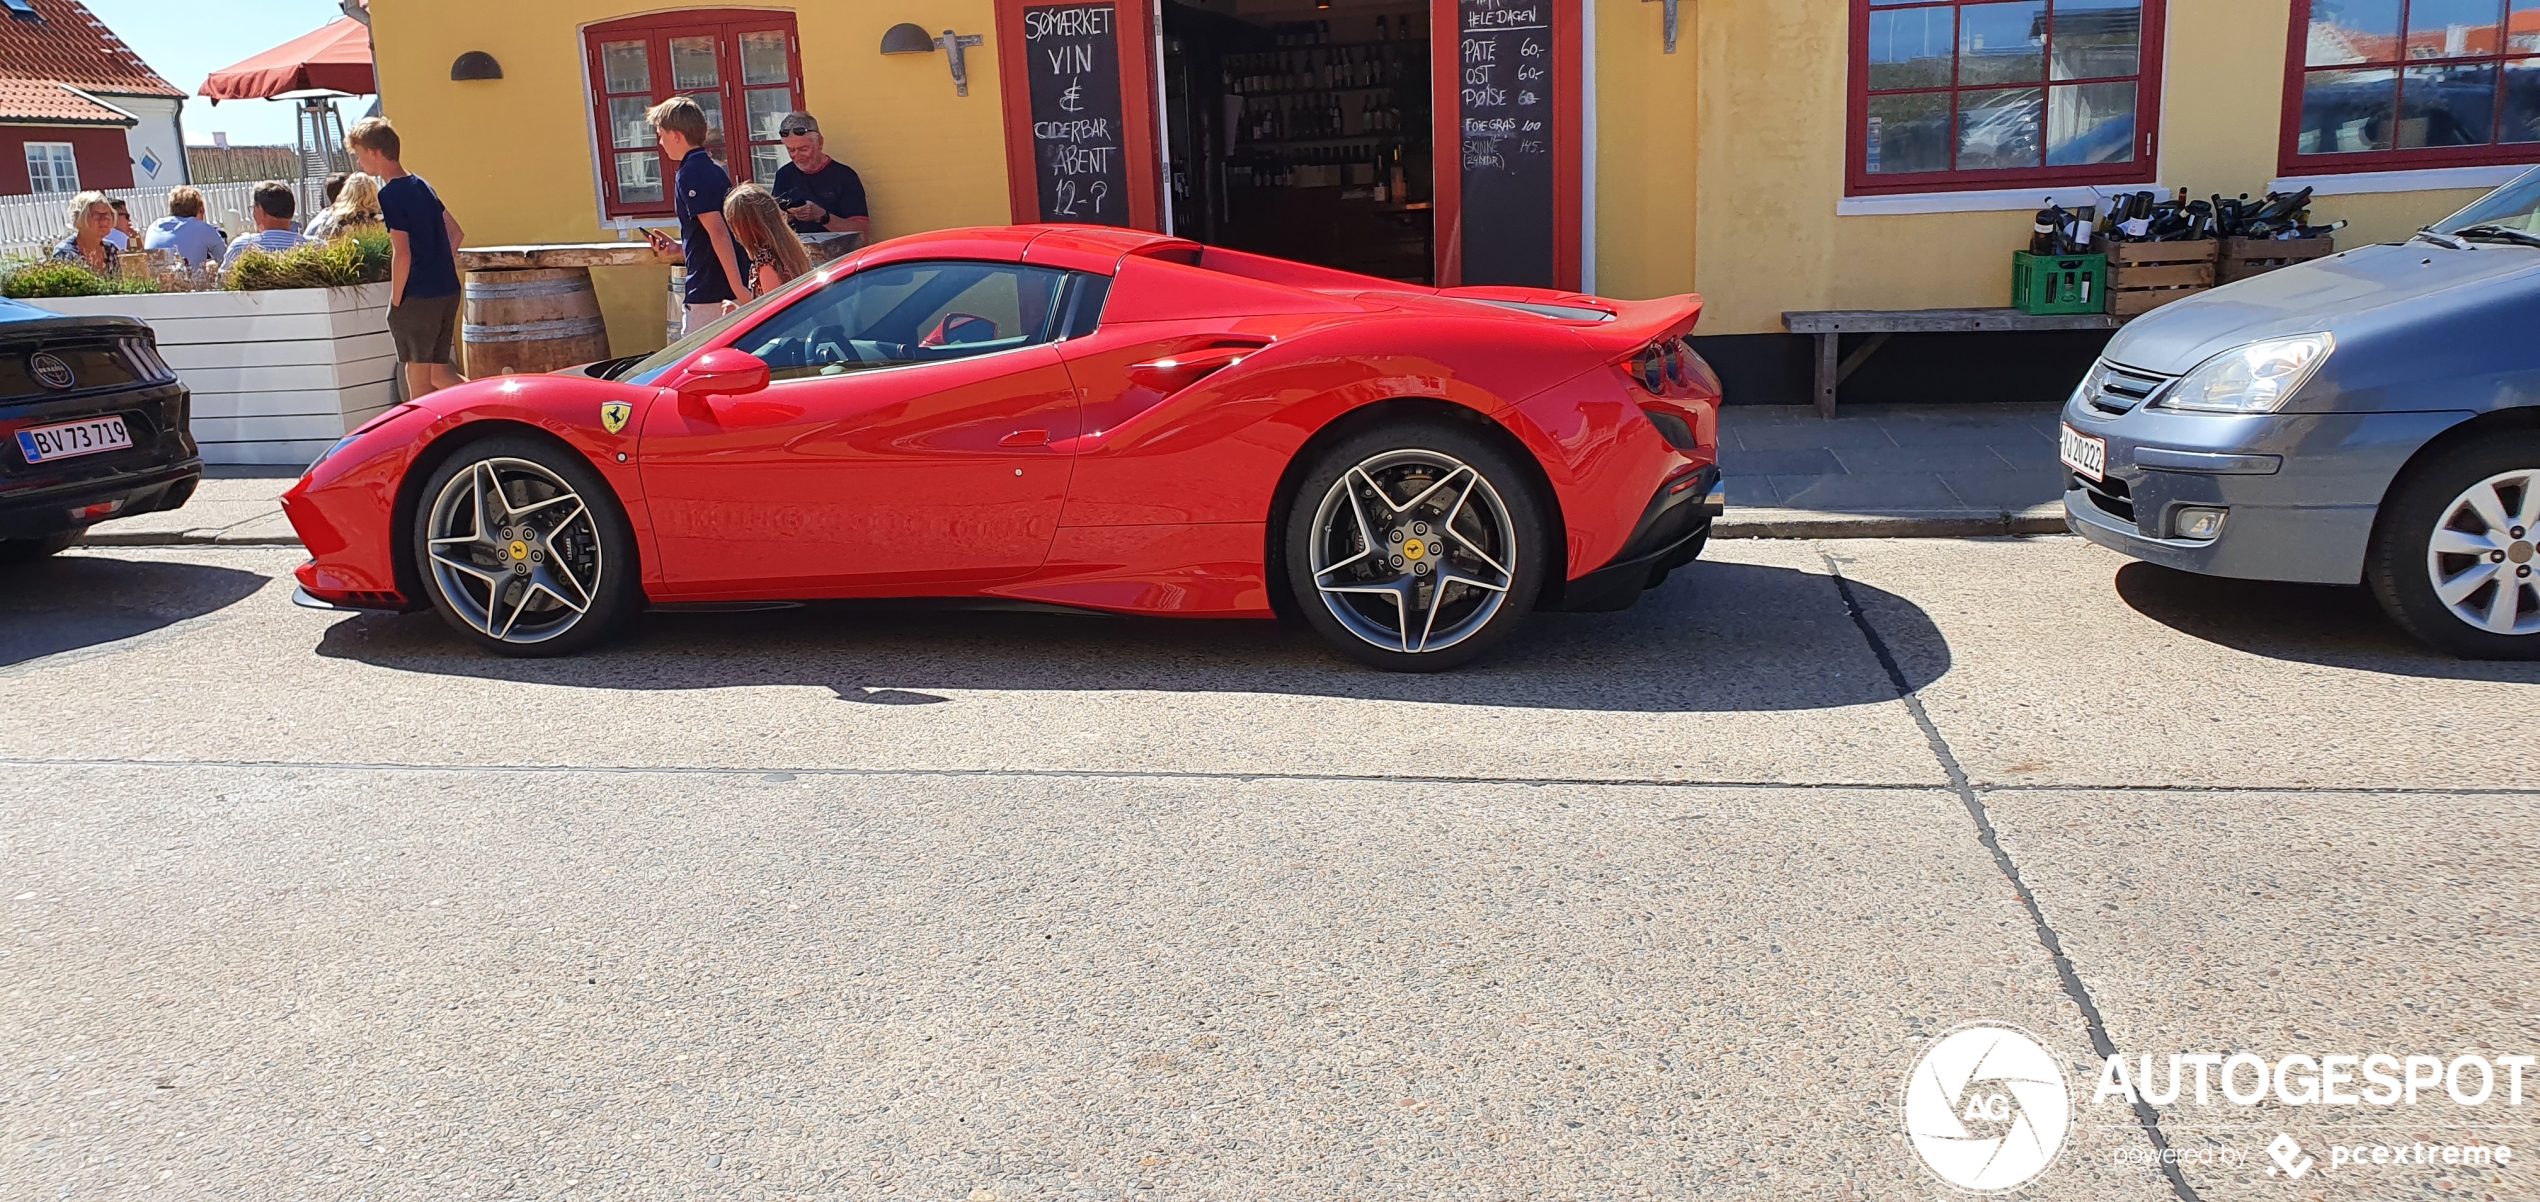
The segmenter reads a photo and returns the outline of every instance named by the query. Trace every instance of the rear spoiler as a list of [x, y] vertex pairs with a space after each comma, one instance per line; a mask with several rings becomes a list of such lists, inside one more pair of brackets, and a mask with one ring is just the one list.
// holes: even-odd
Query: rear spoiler
[[1569, 329], [1592, 346], [1618, 357], [1633, 354], [1648, 345], [1689, 334], [1699, 320], [1703, 302], [1699, 295], [1686, 294], [1643, 301], [1626, 301], [1556, 290], [1503, 287], [1472, 287], [1440, 290], [1440, 296], [1482, 301], [1602, 312], [1611, 316], [1608, 320], [1566, 322]]

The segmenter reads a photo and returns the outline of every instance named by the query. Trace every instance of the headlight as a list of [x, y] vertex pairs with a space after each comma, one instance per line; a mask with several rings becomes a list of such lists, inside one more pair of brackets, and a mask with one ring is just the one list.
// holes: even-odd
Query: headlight
[[2325, 332], [2247, 344], [2215, 356], [2192, 370], [2155, 403], [2160, 407], [2187, 411], [2245, 414], [2271, 413], [2280, 409], [2327, 362], [2335, 347], [2333, 335]]

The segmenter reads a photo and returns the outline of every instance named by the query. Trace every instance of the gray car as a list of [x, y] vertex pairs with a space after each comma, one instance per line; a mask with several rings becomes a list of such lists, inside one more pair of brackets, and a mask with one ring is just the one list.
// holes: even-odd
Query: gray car
[[2065, 407], [2061, 454], [2068, 469], [2067, 524], [2077, 534], [2138, 559], [2198, 573], [2247, 579], [2366, 585], [2397, 623], [2423, 640], [2466, 658], [2540, 658], [2540, 368], [2540, 170], [2534, 170], [2404, 243], [2358, 248], [2179, 301], [2135, 320], [2114, 338]]

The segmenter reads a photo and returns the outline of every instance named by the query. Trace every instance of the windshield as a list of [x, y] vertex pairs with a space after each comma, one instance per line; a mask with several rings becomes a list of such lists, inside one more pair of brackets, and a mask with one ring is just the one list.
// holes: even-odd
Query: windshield
[[2457, 213], [2436, 224], [2434, 228], [2446, 234], [2479, 226], [2495, 226], [2540, 235], [2540, 169], [2536, 169], [2498, 188]]
[[817, 285], [823, 272], [809, 272], [775, 291], [759, 297], [713, 322], [690, 333], [628, 367], [616, 376], [625, 382], [637, 385], [652, 385], [669, 370], [737, 324], [752, 320], [775, 304], [781, 304], [796, 293]]

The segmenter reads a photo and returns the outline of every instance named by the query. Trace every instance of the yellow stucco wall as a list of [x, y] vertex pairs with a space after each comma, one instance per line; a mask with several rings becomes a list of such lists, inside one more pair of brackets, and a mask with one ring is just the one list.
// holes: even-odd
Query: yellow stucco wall
[[[1706, 334], [1777, 332], [1783, 310], [1998, 305], [2008, 302], [2009, 253], [2026, 242], [2026, 211], [1842, 217], [1848, 0], [1681, 0], [1678, 54], [1663, 54], [1662, 5], [1641, 0], [1562, 0], [1595, 5], [1597, 290], [1620, 298], [1703, 292]], [[477, 244], [610, 239], [599, 218], [580, 28], [651, 9], [615, 0], [373, 0], [384, 107], [405, 136], [407, 166], [430, 178]], [[807, 106], [824, 121], [833, 154], [857, 168], [868, 186], [878, 236], [1008, 220], [992, 0], [910, 0], [890, 6], [854, 3], [732, 6], [790, 8], [797, 14]], [[2288, 0], [2170, 0], [2160, 179], [2205, 193], [2261, 192], [2273, 176]], [[2352, 219], [2344, 245], [2396, 238], [2477, 195], [2456, 191], [2325, 197], [2313, 208], [2320, 220]], [[632, 354], [659, 345], [665, 312], [664, 269], [624, 268], [595, 272], [615, 350]], [[943, 54], [880, 56], [882, 30], [902, 20], [990, 35], [969, 57], [971, 96], [955, 97]], [[471, 48], [495, 54], [507, 76], [500, 81], [450, 82], [450, 61]]]
[[[688, 5], [643, 6], [620, 0], [373, 0], [372, 13], [384, 112], [400, 130], [406, 167], [428, 178], [475, 244], [614, 240], [618, 234], [601, 226], [580, 28], [587, 24]], [[797, 19], [806, 106], [822, 123], [831, 155], [854, 166], [866, 183], [877, 238], [944, 226], [1004, 223], [1009, 219], [995, 40], [968, 52], [971, 95], [957, 98], [943, 53], [884, 57], [877, 52], [884, 30], [900, 21], [990, 35], [991, 0], [901, 0], [888, 6], [857, 0], [846, 3], [713, 6], [792, 9]], [[593, 273], [617, 353], [639, 353], [661, 345], [666, 314], [666, 268], [613, 268]], [[451, 61], [467, 50], [489, 51], [504, 67], [501, 81], [452, 82]]]
[[[1671, 239], [1682, 237], [1656, 198], [1689, 172], [1616, 142], [1617, 112], [1658, 111], [1693, 126], [1693, 287], [1706, 297], [1705, 334], [1778, 332], [1783, 310], [2006, 305], [2010, 254], [2025, 245], [2030, 219], [2027, 211], [1837, 216], [1844, 185], [1849, 5], [1843, 0], [1685, 0], [1680, 55], [1696, 55], [1689, 117], [1678, 70], [1653, 74], [1636, 63], [1656, 46], [1658, 5], [1606, 0], [1599, 13], [1604, 54], [1600, 78], [1600, 267], [1617, 296], [1679, 288], [1666, 273], [1638, 260], [1641, 244], [1664, 247], [1655, 264], [1678, 263]], [[2261, 193], [2274, 177], [2289, 0], [2170, 0], [2159, 179], [2205, 194]], [[2476, 189], [2324, 197], [2313, 206], [2316, 220], [2350, 219], [2342, 246], [2395, 239], [2475, 198]]]

